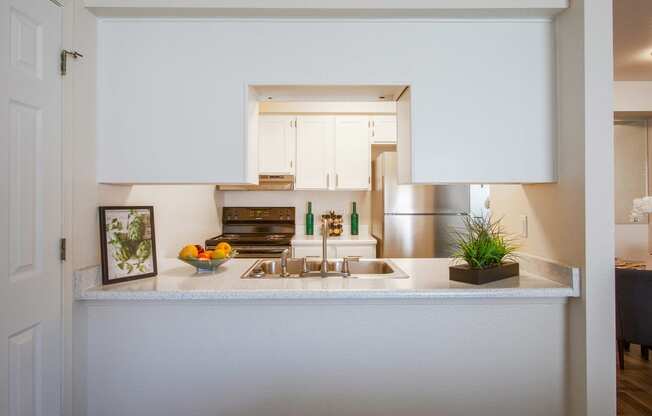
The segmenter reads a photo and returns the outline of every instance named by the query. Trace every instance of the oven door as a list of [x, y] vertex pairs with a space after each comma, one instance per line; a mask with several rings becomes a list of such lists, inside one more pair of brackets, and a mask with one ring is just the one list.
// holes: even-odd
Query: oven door
[[280, 258], [283, 251], [286, 250], [291, 250], [290, 246], [259, 246], [253, 245], [241, 246], [235, 245], [231, 247], [237, 252], [236, 257], [241, 258]]

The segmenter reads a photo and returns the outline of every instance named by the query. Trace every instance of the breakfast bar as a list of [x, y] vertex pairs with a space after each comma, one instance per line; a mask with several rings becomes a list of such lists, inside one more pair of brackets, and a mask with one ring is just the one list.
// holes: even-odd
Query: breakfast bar
[[195, 269], [175, 259], [165, 259], [161, 261], [162, 272], [156, 277], [101, 287], [97, 270], [92, 268], [79, 272], [76, 278], [76, 299], [81, 300], [238, 300], [274, 299], [278, 300], [303, 299], [391, 299], [395, 300], [453, 298], [561, 298], [579, 296], [579, 270], [532, 256], [520, 255], [522, 271], [519, 276], [477, 286], [448, 280], [448, 267], [453, 261], [449, 259], [392, 259], [388, 261], [406, 274], [406, 278], [386, 278], [376, 274], [371, 277], [354, 277], [251, 279], [244, 279], [243, 275], [254, 265], [255, 259], [233, 259], [221, 266], [213, 273], [197, 273]]

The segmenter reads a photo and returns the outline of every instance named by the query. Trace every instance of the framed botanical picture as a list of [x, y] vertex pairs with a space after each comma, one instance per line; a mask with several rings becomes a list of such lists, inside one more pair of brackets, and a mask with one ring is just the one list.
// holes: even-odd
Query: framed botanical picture
[[149, 277], [157, 275], [157, 269], [153, 206], [104, 206], [99, 208], [102, 270], [102, 284], [109, 284]]

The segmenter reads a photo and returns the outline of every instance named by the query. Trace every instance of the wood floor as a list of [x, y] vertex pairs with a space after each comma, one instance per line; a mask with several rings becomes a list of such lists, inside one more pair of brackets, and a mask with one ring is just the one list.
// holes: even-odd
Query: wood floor
[[625, 352], [625, 371], [618, 370], [618, 380], [617, 397], [618, 401], [617, 410], [617, 415], [630, 416], [634, 416], [641, 415], [652, 416], [652, 359], [648, 361], [643, 360], [640, 355], [640, 349], [638, 345], [631, 345], [629, 352]]

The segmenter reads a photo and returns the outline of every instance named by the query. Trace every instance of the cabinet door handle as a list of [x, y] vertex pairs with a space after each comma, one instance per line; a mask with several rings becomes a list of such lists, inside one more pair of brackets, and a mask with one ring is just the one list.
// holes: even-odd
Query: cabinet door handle
[[339, 185], [339, 176], [340, 175], [336, 174], [336, 187], [340, 186]]
[[327, 184], [327, 189], [330, 188], [330, 174], [328, 173], [326, 174]]
[[289, 163], [290, 168], [294, 167], [293, 166], [293, 162], [291, 160]]

